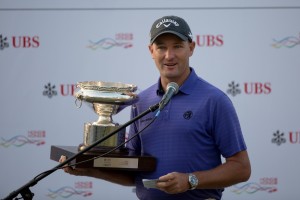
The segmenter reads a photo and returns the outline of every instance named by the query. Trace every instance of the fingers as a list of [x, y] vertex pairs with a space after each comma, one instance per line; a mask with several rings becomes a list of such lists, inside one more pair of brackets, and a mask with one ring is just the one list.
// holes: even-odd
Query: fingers
[[[75, 174], [71, 172], [75, 171], [74, 170], [74, 169], [66, 164], [66, 165], [63, 166], [64, 173], [65, 172], [71, 174]], [[59, 160], [60, 163], [66, 162], [64, 161], [68, 158], [66, 156], [62, 155], [61, 156]]]
[[162, 181], [157, 182], [157, 188], [167, 193], [172, 194], [180, 193], [180, 192], [177, 187], [176, 185], [176, 181], [174, 180], [169, 180], [167, 181], [162, 182]]
[[174, 172], [160, 177], [158, 182], [157, 183], [157, 188], [165, 192], [170, 194], [181, 193], [187, 191], [189, 187], [188, 186], [188, 181], [187, 174], [183, 173], [180, 173]]
[[[84, 168], [74, 168], [70, 166], [67, 165], [69, 164], [67, 164], [62, 167], [63, 171], [72, 175], [81, 176], [90, 176], [97, 171], [96, 169]], [[63, 155], [62, 155], [59, 160], [60, 163], [62, 163], [66, 161], [67, 159], [67, 157]]]
[[62, 155], [61, 156], [59, 160], [60, 163], [64, 162], [67, 158], [66, 156]]
[[172, 172], [174, 173], [169, 173], [163, 176], [159, 177], [159, 181], [166, 182], [170, 180], [173, 180], [176, 176], [175, 177], [176, 172]]

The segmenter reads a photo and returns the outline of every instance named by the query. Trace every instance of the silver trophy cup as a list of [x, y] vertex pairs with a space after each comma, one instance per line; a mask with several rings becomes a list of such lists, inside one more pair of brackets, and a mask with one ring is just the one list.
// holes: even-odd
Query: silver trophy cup
[[[84, 124], [84, 136], [83, 143], [79, 145], [79, 150], [81, 150], [97, 141], [111, 133], [120, 127], [119, 123], [113, 122], [112, 116], [118, 113], [122, 108], [132, 104], [137, 101], [137, 96], [134, 92], [137, 90], [137, 86], [130, 84], [117, 83], [113, 82], [89, 81], [76, 83], [79, 90], [75, 92], [76, 103], [77, 107], [81, 107], [82, 102], [87, 103], [99, 116], [98, 120], [94, 122], [88, 122]], [[125, 128], [124, 128], [106, 140], [97, 145], [92, 151], [106, 151], [116, 147], [123, 143], [125, 140]], [[117, 150], [118, 153], [124, 146]]]

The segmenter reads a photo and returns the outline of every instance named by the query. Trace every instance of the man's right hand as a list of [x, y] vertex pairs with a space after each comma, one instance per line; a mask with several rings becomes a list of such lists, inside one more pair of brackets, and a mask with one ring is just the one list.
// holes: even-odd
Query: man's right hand
[[[64, 166], [63, 167], [64, 172], [68, 173], [72, 175], [81, 176], [93, 176], [94, 173], [96, 173], [97, 169], [93, 168], [74, 168], [70, 166], [66, 165]], [[66, 156], [62, 155], [61, 156], [59, 160], [60, 163], [66, 162], [64, 161], [68, 158]]]

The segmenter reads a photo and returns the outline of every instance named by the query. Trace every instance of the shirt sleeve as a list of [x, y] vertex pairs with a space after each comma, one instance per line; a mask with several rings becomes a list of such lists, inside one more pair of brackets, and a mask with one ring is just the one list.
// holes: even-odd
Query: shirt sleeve
[[227, 95], [224, 94], [219, 96], [218, 100], [215, 103], [214, 113], [213, 118], [213, 132], [216, 140], [216, 144], [217, 144], [223, 157], [227, 158], [239, 152], [247, 149], [243, 136], [241, 128], [237, 114], [235, 109], [231, 101]]

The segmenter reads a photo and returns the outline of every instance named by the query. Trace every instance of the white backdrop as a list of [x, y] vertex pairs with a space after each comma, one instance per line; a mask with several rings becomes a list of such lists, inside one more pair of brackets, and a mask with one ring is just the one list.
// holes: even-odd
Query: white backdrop
[[[132, 1], [37, 1], [18, 2], [12, 0], [0, 2], [0, 86], [1, 90], [0, 111], [1, 122], [0, 131], [0, 148], [1, 170], [0, 198], [3, 198], [26, 183], [39, 173], [58, 165], [50, 159], [50, 145], [77, 145], [83, 141], [83, 123], [96, 120], [97, 116], [86, 105], [77, 110], [72, 92], [76, 83], [80, 81], [110, 81], [137, 84], [139, 92], [158, 80], [158, 74], [147, 48], [150, 28], [154, 20], [162, 16], [171, 14], [181, 16], [189, 23], [197, 43], [196, 50], [191, 60], [191, 64], [200, 76], [226, 92], [233, 102], [240, 118], [252, 165], [252, 175], [249, 181], [227, 188], [224, 194], [224, 200], [244, 199], [248, 200], [267, 199], [279, 200], [299, 198], [299, 174], [300, 162], [298, 156], [300, 145], [300, 129], [299, 125], [300, 101], [299, 76], [300, 72], [300, 31], [299, 27], [300, 11], [300, 3], [286, 0], [241, 2], [233, 0], [220, 3], [208, 1], [175, 1], [163, 2], [156, 0], [144, 2]], [[70, 176], [58, 170], [30, 189], [38, 199], [136, 199], [133, 187], [120, 186], [92, 178]], [[126, 109], [114, 117], [115, 122], [123, 123], [129, 120], [129, 110]]]

